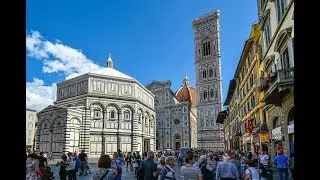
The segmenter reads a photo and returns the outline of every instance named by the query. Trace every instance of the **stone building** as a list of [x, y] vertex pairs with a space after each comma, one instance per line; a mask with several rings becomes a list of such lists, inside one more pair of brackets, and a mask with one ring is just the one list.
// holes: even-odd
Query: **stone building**
[[217, 150], [224, 150], [224, 143], [223, 126], [220, 124], [216, 124], [216, 119], [219, 113], [222, 109], [222, 82], [221, 69], [220, 46], [220, 25], [219, 21], [220, 13], [218, 10], [205, 15], [193, 21], [194, 39], [195, 72], [196, 78], [196, 82], [197, 100], [196, 104], [197, 114], [197, 144], [198, 148]]
[[227, 106], [227, 117], [221, 116], [220, 123], [224, 123], [225, 133], [229, 136], [226, 136], [227, 142], [226, 146], [228, 146], [229, 150], [236, 150], [256, 152], [259, 151], [261, 146], [260, 141], [260, 126], [262, 122], [261, 120], [263, 115], [262, 110], [263, 103], [259, 89], [260, 72], [261, 52], [261, 46], [259, 42], [261, 36], [261, 32], [259, 24], [253, 24], [248, 40], [245, 41], [241, 55], [233, 78], [230, 82], [227, 97], [224, 105]]
[[57, 84], [57, 99], [54, 104], [47, 107], [38, 113], [39, 127], [37, 133], [37, 151], [53, 152], [54, 156], [59, 157], [64, 153], [85, 150], [91, 157], [100, 156], [101, 153], [112, 154], [119, 149], [123, 152], [139, 151], [141, 153], [146, 151], [155, 150], [155, 146], [156, 116], [154, 106], [154, 95], [136, 80], [133, 78], [120, 72], [113, 68], [113, 62], [110, 54], [107, 63], [107, 67], [96, 71], [87, 73], [62, 82]]
[[26, 109], [26, 149], [33, 151], [35, 146], [35, 141], [36, 125], [37, 121], [36, 110], [28, 109]]
[[186, 147], [193, 148], [197, 147], [197, 139], [196, 106], [196, 88], [190, 87], [189, 82], [186, 74], [181, 87], [175, 94], [170, 88], [171, 86], [171, 81], [154, 81], [150, 83], [147, 87], [155, 96], [155, 104], [157, 124], [157, 129], [156, 133], [157, 137], [157, 149], [161, 150], [166, 149], [171, 149], [175, 150], [181, 147]]
[[265, 105], [263, 109], [265, 113], [264, 116], [267, 126], [265, 130], [269, 131], [269, 136], [270, 140], [268, 144], [268, 150], [272, 157], [281, 149], [288, 155], [292, 152], [294, 152], [294, 73], [294, 0], [276, 0], [272, 1], [264, 0], [257, 0], [258, 7], [259, 23], [262, 30], [262, 37], [260, 41], [262, 48], [262, 75], [260, 91], [264, 93], [263, 101]]

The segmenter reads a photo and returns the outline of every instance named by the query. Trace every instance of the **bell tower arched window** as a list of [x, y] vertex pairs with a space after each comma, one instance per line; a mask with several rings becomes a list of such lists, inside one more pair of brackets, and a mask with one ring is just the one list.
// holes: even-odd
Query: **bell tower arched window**
[[208, 95], [207, 91], [205, 90], [203, 93], [204, 100], [205, 99], [207, 99]]
[[202, 76], [204, 79], [207, 78], [207, 70], [205, 69], [203, 69], [202, 74]]
[[207, 40], [203, 42], [202, 45], [202, 55], [205, 56], [211, 55], [211, 45], [209, 40]]

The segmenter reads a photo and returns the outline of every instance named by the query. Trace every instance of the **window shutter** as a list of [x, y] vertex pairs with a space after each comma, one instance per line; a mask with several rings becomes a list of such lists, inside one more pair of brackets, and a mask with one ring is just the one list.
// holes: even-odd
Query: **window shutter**
[[289, 67], [292, 68], [290, 67], [294, 67], [294, 54], [293, 47], [294, 49], [293, 43], [293, 39], [290, 38], [288, 41], [287, 45], [288, 47], [289, 62]]

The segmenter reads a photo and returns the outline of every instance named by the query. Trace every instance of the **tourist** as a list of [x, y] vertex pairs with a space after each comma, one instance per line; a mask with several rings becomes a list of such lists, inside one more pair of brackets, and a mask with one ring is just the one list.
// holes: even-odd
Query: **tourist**
[[223, 161], [218, 163], [216, 170], [216, 180], [227, 180], [225, 179], [232, 180], [230, 179], [238, 180], [240, 179], [239, 174], [239, 173], [235, 164], [231, 162], [229, 162], [230, 157], [227, 153], [223, 155]]
[[216, 165], [216, 163], [213, 156], [213, 153], [209, 152], [207, 156], [206, 160], [199, 164], [199, 168], [203, 176], [203, 179], [205, 180], [214, 179], [215, 175]]
[[237, 160], [235, 154], [233, 154], [230, 156], [230, 160], [229, 161], [235, 164], [240, 175], [241, 169], [241, 164], [239, 160]]
[[74, 157], [72, 152], [68, 152], [67, 154], [68, 158], [68, 166], [66, 168], [67, 172], [68, 180], [76, 180], [76, 162], [75, 157]]
[[277, 170], [278, 174], [280, 178], [280, 180], [288, 180], [288, 160], [289, 160], [287, 156], [283, 155], [283, 150], [281, 150], [277, 153], [279, 154], [275, 157], [274, 156], [274, 160]]
[[185, 162], [187, 163], [186, 165], [181, 167], [181, 176], [182, 180], [203, 180], [202, 174], [201, 171], [197, 171], [197, 169], [193, 167], [193, 163], [194, 164], [196, 160], [196, 156], [195, 156], [191, 154], [187, 154], [185, 157]]
[[28, 157], [26, 161], [26, 180], [37, 180], [39, 179], [38, 175], [39, 171], [39, 165], [37, 161], [36, 160], [36, 154], [32, 153], [30, 153], [29, 152]]
[[79, 157], [81, 163], [80, 165], [80, 169], [79, 167], [80, 171], [79, 173], [80, 177], [82, 175], [86, 176], [87, 174], [87, 153], [86, 155], [85, 150], [81, 150], [83, 151], [78, 155], [78, 159]]
[[118, 152], [122, 153], [121, 152], [119, 148], [117, 153], [116, 151], [113, 156], [113, 167], [117, 172], [117, 174], [115, 180], [121, 180], [122, 171], [123, 161], [122, 157], [119, 157], [119, 156]]
[[[144, 172], [142, 174], [143, 174], [143, 178], [141, 179], [146, 180], [153, 180], [155, 178], [157, 169], [157, 165], [154, 161], [154, 154], [153, 152], [149, 152], [147, 155], [147, 159], [142, 162], [139, 168], [141, 168], [140, 172]], [[140, 175], [139, 173], [140, 177], [141, 177], [141, 173]]]
[[159, 174], [165, 166], [165, 157], [163, 156], [162, 155], [159, 159], [159, 164], [157, 166], [156, 178], [154, 179], [158, 179]]
[[59, 162], [58, 161], [57, 166], [60, 166], [59, 175], [60, 179], [62, 180], [66, 180], [67, 174], [66, 167], [68, 166], [68, 162], [67, 160], [68, 158], [65, 154], [61, 156], [62, 160], [62, 161]]
[[117, 175], [117, 171], [111, 167], [111, 161], [112, 161], [109, 155], [104, 154], [102, 155], [101, 155], [98, 161], [98, 169], [96, 169], [94, 170], [92, 180], [113, 180], [115, 179]]
[[246, 161], [246, 163], [248, 166], [248, 167], [245, 171], [245, 173], [243, 179], [246, 180], [260, 180], [259, 173], [257, 166], [257, 162], [253, 159], [250, 159]]
[[127, 156], [125, 157], [126, 165], [126, 169], [128, 172], [128, 167], [129, 165], [130, 171], [133, 171], [132, 162], [132, 157], [131, 152], [128, 152]]
[[40, 153], [38, 158], [39, 164], [39, 174], [40, 176], [44, 176], [45, 172], [45, 168], [48, 164], [47, 159], [45, 156], [45, 153], [41, 152]]
[[176, 180], [175, 175], [175, 173], [173, 169], [172, 169], [174, 165], [175, 159], [173, 156], [169, 156], [167, 157], [166, 158], [166, 164], [167, 164], [162, 170], [159, 174], [158, 180]]

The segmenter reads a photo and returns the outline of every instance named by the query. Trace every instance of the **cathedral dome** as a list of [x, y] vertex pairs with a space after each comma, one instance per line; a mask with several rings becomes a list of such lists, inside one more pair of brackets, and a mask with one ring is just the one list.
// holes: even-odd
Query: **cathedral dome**
[[179, 102], [183, 102], [187, 101], [192, 105], [196, 105], [196, 89], [194, 88], [189, 86], [189, 82], [187, 76], [186, 74], [183, 83], [181, 87], [175, 94], [176, 97]]

